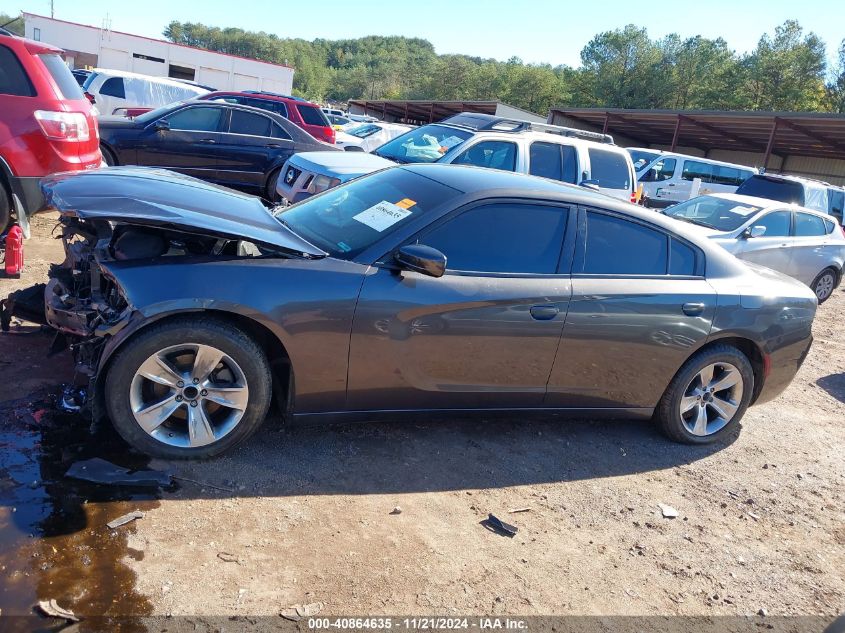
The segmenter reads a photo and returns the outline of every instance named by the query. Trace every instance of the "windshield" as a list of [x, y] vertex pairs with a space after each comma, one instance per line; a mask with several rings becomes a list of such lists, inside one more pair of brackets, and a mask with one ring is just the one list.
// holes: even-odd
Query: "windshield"
[[437, 161], [447, 155], [463, 142], [472, 136], [472, 132], [436, 124], [431, 124], [410, 131], [392, 140], [376, 149], [373, 153], [384, 158], [402, 163], [428, 163]]
[[461, 192], [424, 177], [399, 168], [392, 168], [350, 182], [277, 212], [275, 217], [293, 231], [331, 255], [343, 259], [351, 259], [387, 235]]
[[656, 152], [652, 152], [641, 150], [628, 149], [628, 151], [631, 156], [635, 171], [639, 172], [654, 160], [660, 156], [660, 154]]
[[351, 129], [347, 130], [347, 133], [362, 139], [372, 135], [380, 131], [382, 129], [379, 126], [371, 124], [362, 124], [364, 125], [357, 126]]
[[716, 230], [727, 232], [733, 231], [741, 226], [755, 214], [762, 210], [762, 207], [740, 203], [732, 200], [707, 196], [701, 196], [665, 209], [665, 215], [684, 221]]
[[177, 101], [141, 114], [135, 117], [135, 121], [145, 124], [154, 120], [173, 110], [177, 109], [186, 103], [186, 101]]

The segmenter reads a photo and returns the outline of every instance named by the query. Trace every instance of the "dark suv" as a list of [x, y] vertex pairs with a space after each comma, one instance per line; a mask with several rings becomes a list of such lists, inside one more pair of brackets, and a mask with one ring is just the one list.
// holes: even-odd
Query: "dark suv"
[[239, 92], [225, 91], [218, 91], [199, 96], [200, 100], [216, 100], [246, 105], [270, 111], [286, 118], [316, 138], [327, 143], [335, 144], [335, 130], [319, 106], [301, 98], [269, 92], [247, 90]]
[[782, 202], [795, 204], [827, 213], [835, 217], [839, 223], [843, 224], [843, 206], [845, 206], [845, 190], [841, 188], [822, 181], [781, 174], [761, 174], [752, 176], [746, 180], [737, 188], [736, 193], [751, 196], [769, 199]]
[[97, 123], [90, 104], [62, 58], [62, 51], [44, 43], [0, 33], [0, 234], [9, 225], [13, 211], [26, 237], [29, 233], [28, 216], [43, 207], [43, 199], [39, 187], [39, 178], [55, 172], [81, 170], [99, 167], [101, 163]]

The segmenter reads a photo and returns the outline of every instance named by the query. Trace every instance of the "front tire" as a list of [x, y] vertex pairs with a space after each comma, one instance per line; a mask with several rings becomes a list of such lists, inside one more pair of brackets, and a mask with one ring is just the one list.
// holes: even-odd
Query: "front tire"
[[169, 320], [144, 329], [121, 348], [111, 362], [105, 381], [105, 401], [107, 410], [116, 430], [133, 447], [152, 456], [168, 459], [199, 459], [212, 457], [229, 450], [249, 437], [264, 422], [271, 399], [271, 375], [266, 357], [260, 347], [241, 330], [222, 320], [206, 317], [192, 317]]
[[690, 444], [708, 444], [718, 441], [734, 432], [749, 405], [754, 387], [754, 373], [748, 358], [736, 348], [728, 345], [717, 345], [694, 354], [680, 369], [667, 388], [655, 412], [655, 417], [663, 432], [674, 441]]
[[270, 175], [268, 179], [265, 193], [267, 200], [274, 204], [278, 204], [280, 201], [280, 197], [277, 191], [277, 185], [281, 172], [281, 167], [273, 171]]
[[837, 278], [837, 272], [830, 268], [828, 268], [819, 273], [811, 285], [811, 288], [816, 295], [819, 305], [831, 297], [836, 286]]

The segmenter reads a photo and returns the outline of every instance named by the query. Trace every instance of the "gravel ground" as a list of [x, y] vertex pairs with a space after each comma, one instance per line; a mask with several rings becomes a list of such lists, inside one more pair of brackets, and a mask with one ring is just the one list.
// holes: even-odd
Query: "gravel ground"
[[[795, 381], [778, 400], [748, 410], [740, 435], [724, 445], [700, 448], [669, 443], [649, 423], [447, 419], [286, 430], [272, 420], [250, 441], [231, 454], [210, 462], [151, 465], [174, 468], [187, 482], [148, 507], [146, 517], [124, 528], [125, 548], [113, 565], [135, 571], [135, 592], [143, 597], [144, 613], [210, 615], [275, 614], [288, 605], [324, 602], [323, 614], [487, 614], [752, 615], [763, 609], [770, 615], [837, 615], [845, 610], [845, 427], [845, 341], [841, 333], [845, 293], [841, 287], [817, 314], [814, 346]], [[62, 255], [56, 244], [47, 241], [51, 218], [43, 216], [34, 223], [35, 237], [27, 242], [27, 274], [21, 282], [0, 281], [3, 291], [45, 278], [47, 262]], [[0, 402], [58, 381], [55, 364], [47, 371], [30, 372], [22, 390], [0, 385]], [[490, 531], [481, 523], [491, 512], [520, 529], [512, 539]], [[4, 346], [6, 363], [33, 363], [24, 345]], [[88, 516], [115, 516], [104, 500], [86, 504]], [[660, 503], [677, 508], [678, 518], [663, 518]]]

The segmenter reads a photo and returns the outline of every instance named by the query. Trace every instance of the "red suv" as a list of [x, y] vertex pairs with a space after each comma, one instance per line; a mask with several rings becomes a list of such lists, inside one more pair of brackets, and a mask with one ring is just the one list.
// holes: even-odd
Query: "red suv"
[[268, 92], [254, 91], [248, 90], [239, 92], [221, 91], [213, 92], [197, 97], [202, 100], [218, 100], [241, 104], [259, 108], [276, 113], [286, 118], [316, 138], [330, 144], [335, 144], [335, 132], [327, 118], [318, 105], [297, 97]]
[[44, 200], [38, 184], [41, 177], [55, 172], [96, 168], [101, 164], [97, 123], [90, 104], [62, 58], [62, 51], [49, 45], [0, 32], [0, 234], [9, 226], [13, 209], [26, 237], [29, 233], [28, 216], [42, 208]]

